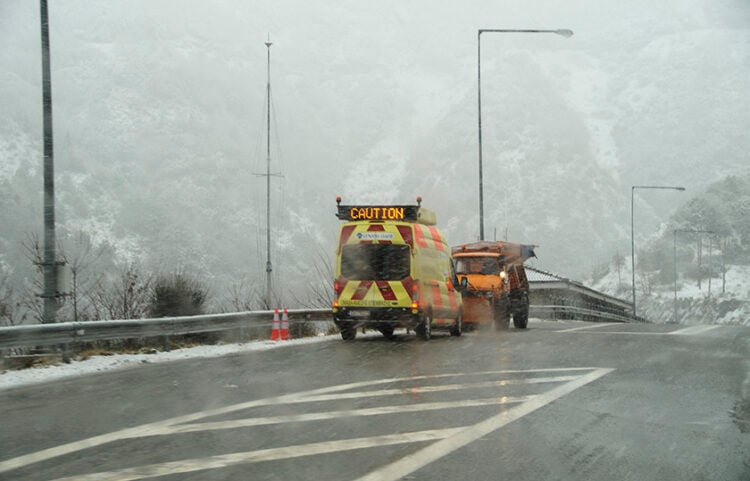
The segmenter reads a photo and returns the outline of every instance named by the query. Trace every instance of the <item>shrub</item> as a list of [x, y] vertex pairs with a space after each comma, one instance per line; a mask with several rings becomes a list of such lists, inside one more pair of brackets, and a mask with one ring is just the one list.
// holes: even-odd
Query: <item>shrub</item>
[[154, 283], [150, 298], [148, 310], [150, 317], [163, 317], [199, 315], [204, 313], [204, 308], [208, 295], [208, 289], [198, 280], [184, 273], [169, 274], [159, 276]]

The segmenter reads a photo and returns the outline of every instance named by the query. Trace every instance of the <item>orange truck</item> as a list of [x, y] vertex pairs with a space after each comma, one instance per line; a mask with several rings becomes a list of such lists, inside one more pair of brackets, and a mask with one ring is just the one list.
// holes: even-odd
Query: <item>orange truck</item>
[[397, 327], [412, 330], [423, 340], [430, 340], [433, 331], [442, 330], [459, 337], [462, 332], [462, 303], [460, 293], [457, 289], [450, 248], [436, 224], [435, 213], [421, 206], [421, 198], [417, 197], [417, 205], [342, 205], [340, 196], [337, 200], [337, 217], [343, 221], [340, 228], [334, 271], [334, 299], [332, 309], [333, 319], [344, 340], [354, 340], [358, 329], [371, 329], [380, 331], [386, 338], [392, 338]]
[[526, 328], [528, 323], [529, 305], [528, 282], [523, 264], [529, 257], [535, 257], [534, 246], [500, 241], [481, 241], [452, 247], [452, 255], [463, 299], [464, 329], [469, 330], [491, 322], [498, 329], [508, 329], [511, 316], [515, 328]]

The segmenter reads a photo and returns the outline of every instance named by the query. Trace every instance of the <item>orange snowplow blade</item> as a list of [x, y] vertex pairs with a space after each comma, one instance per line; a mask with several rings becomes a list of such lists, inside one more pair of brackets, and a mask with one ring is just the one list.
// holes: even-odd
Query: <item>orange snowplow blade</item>
[[518, 264], [522, 264], [528, 259], [536, 256], [534, 251], [535, 245], [518, 244], [510, 242], [498, 241], [481, 241], [452, 247], [452, 255], [464, 253], [474, 253], [478, 254], [485, 253], [495, 253], [504, 256], [504, 265]]

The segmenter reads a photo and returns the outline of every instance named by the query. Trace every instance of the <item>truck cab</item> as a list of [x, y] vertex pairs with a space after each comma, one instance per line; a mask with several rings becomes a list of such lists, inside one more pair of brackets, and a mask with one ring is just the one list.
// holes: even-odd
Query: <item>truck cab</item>
[[524, 260], [534, 256], [533, 246], [504, 242], [481, 241], [453, 247], [452, 252], [464, 304], [464, 322], [467, 329], [472, 329], [484, 324], [493, 324], [496, 329], [508, 329], [511, 317], [516, 328], [527, 328], [529, 306], [528, 283], [523, 266]]

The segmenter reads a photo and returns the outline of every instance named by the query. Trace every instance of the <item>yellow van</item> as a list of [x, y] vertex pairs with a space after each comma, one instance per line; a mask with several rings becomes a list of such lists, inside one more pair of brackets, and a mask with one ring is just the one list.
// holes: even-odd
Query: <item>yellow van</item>
[[344, 221], [340, 229], [334, 274], [334, 286], [333, 319], [344, 340], [354, 340], [358, 328], [379, 330], [385, 337], [392, 338], [395, 329], [401, 327], [414, 330], [421, 339], [430, 340], [433, 330], [446, 330], [453, 336], [460, 336], [463, 328], [462, 299], [455, 285], [457, 281], [453, 267], [450, 248], [441, 232], [435, 227], [436, 218], [433, 212], [421, 207], [421, 197], [417, 197], [417, 205], [384, 205], [374, 206], [342, 205], [337, 197], [337, 217]]

